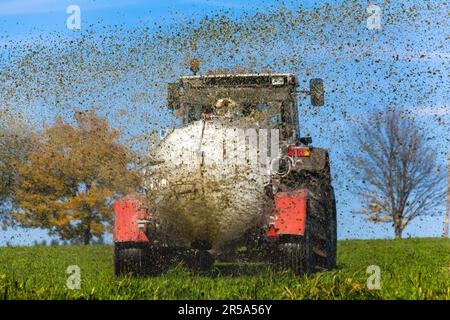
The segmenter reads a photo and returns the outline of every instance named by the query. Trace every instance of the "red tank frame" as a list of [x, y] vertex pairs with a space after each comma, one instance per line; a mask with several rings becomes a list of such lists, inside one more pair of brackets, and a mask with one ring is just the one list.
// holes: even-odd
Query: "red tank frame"
[[[267, 238], [277, 238], [281, 235], [299, 235], [303, 236], [305, 232], [307, 209], [307, 192], [302, 189], [286, 192], [281, 192], [275, 195], [274, 199], [275, 207], [274, 213], [275, 221], [268, 227]], [[146, 209], [142, 207], [142, 202], [136, 198], [130, 197], [126, 197], [121, 200], [115, 201], [114, 206], [115, 221], [114, 230], [114, 242], [150, 242], [148, 226], [144, 221], [151, 221], [151, 215]]]

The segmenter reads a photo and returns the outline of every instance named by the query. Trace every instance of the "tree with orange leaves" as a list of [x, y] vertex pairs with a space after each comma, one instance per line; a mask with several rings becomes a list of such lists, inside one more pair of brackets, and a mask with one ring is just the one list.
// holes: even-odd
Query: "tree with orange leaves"
[[39, 138], [39, 147], [30, 154], [26, 162], [17, 164], [18, 186], [15, 192], [15, 199], [18, 209], [11, 215], [22, 227], [46, 228], [53, 235], [59, 235], [62, 239], [79, 240], [88, 245], [94, 236], [99, 237], [110, 231], [113, 219], [112, 208], [113, 200], [123, 194], [134, 190], [138, 187], [139, 179], [137, 172], [132, 169], [133, 155], [126, 147], [118, 142], [119, 131], [110, 129], [107, 121], [88, 111], [75, 113], [76, 127], [58, 118], [53, 126], [47, 127]]
[[24, 121], [22, 113], [13, 113], [8, 109], [0, 107], [0, 224], [1, 230], [13, 225], [10, 212], [14, 205], [14, 191], [16, 187], [16, 179], [17, 175], [14, 168], [14, 164], [25, 161], [28, 155], [34, 148], [35, 144], [33, 140], [33, 133], [30, 126]]

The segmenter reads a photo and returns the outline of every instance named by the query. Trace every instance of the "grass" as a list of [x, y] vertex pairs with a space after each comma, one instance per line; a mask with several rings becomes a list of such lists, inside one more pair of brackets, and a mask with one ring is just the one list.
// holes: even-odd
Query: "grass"
[[[257, 273], [234, 276], [221, 275], [213, 276], [192, 276], [181, 266], [175, 267], [159, 277], [151, 278], [142, 278], [118, 277], [113, 276], [112, 247], [105, 245], [47, 247], [8, 247], [0, 248], [0, 299], [450, 299], [450, 240], [435, 238], [391, 240], [348, 240], [338, 242], [338, 269], [319, 273], [312, 276], [296, 276], [289, 272], [276, 272], [267, 267]], [[66, 270], [69, 265], [78, 265], [81, 269], [81, 290], [71, 290], [66, 287], [67, 277]], [[366, 272], [369, 265], [378, 265], [381, 270], [381, 290], [369, 290], [365, 284], [369, 276]]]

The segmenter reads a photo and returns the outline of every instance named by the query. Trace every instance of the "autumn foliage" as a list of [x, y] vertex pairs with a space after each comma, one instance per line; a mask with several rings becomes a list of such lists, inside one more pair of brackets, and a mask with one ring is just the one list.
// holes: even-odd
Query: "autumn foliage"
[[93, 237], [101, 237], [105, 232], [110, 232], [113, 220], [112, 205], [114, 199], [137, 188], [139, 181], [138, 173], [132, 169], [133, 158], [131, 152], [118, 141], [120, 132], [110, 129], [107, 121], [100, 118], [93, 112], [76, 112], [76, 127], [58, 118], [53, 126], [47, 127], [39, 138], [39, 145], [36, 151], [32, 152], [25, 163], [18, 163], [16, 169], [19, 176], [15, 198], [18, 209], [13, 214], [13, 218], [23, 226], [49, 229], [50, 234], [58, 235], [63, 239], [78, 240], [88, 245]]

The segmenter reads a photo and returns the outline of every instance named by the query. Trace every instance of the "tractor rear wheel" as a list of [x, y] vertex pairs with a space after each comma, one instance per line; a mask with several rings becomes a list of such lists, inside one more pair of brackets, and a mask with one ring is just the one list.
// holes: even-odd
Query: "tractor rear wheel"
[[279, 244], [277, 249], [278, 253], [278, 266], [283, 270], [289, 269], [293, 271], [296, 275], [303, 274], [311, 274], [313, 271], [312, 256], [312, 252], [308, 243], [309, 241], [308, 236], [303, 238], [293, 238], [289, 239], [289, 242], [283, 242]]
[[312, 254], [312, 258], [314, 267], [314, 271], [320, 271], [333, 268], [336, 264], [336, 208], [333, 188], [328, 184], [318, 184], [308, 188], [308, 205], [307, 214], [310, 220], [310, 235], [311, 239], [310, 243]]
[[116, 276], [130, 274], [134, 276], [143, 276], [149, 274], [154, 273], [152, 266], [151, 251], [152, 253], [150, 246], [146, 244], [134, 243], [116, 243], [114, 246], [114, 260], [115, 272]]
[[305, 273], [310, 274], [314, 272], [334, 268], [336, 264], [336, 208], [334, 195], [334, 191], [330, 184], [316, 180], [305, 185], [298, 189], [303, 189], [307, 191], [307, 219], [304, 237], [298, 237], [292, 236], [287, 240], [280, 237], [280, 242], [277, 248], [278, 264], [282, 269], [291, 269], [297, 274]]
[[330, 198], [329, 209], [329, 230], [328, 253], [329, 251], [328, 260], [328, 268], [332, 269], [336, 267], [337, 245], [337, 214], [335, 196], [334, 189], [331, 187], [330, 195], [329, 200]]
[[195, 272], [206, 272], [211, 270], [213, 266], [215, 260], [213, 256], [212, 256], [210, 252], [205, 250], [191, 249], [190, 253], [184, 258], [186, 266], [192, 271]]

